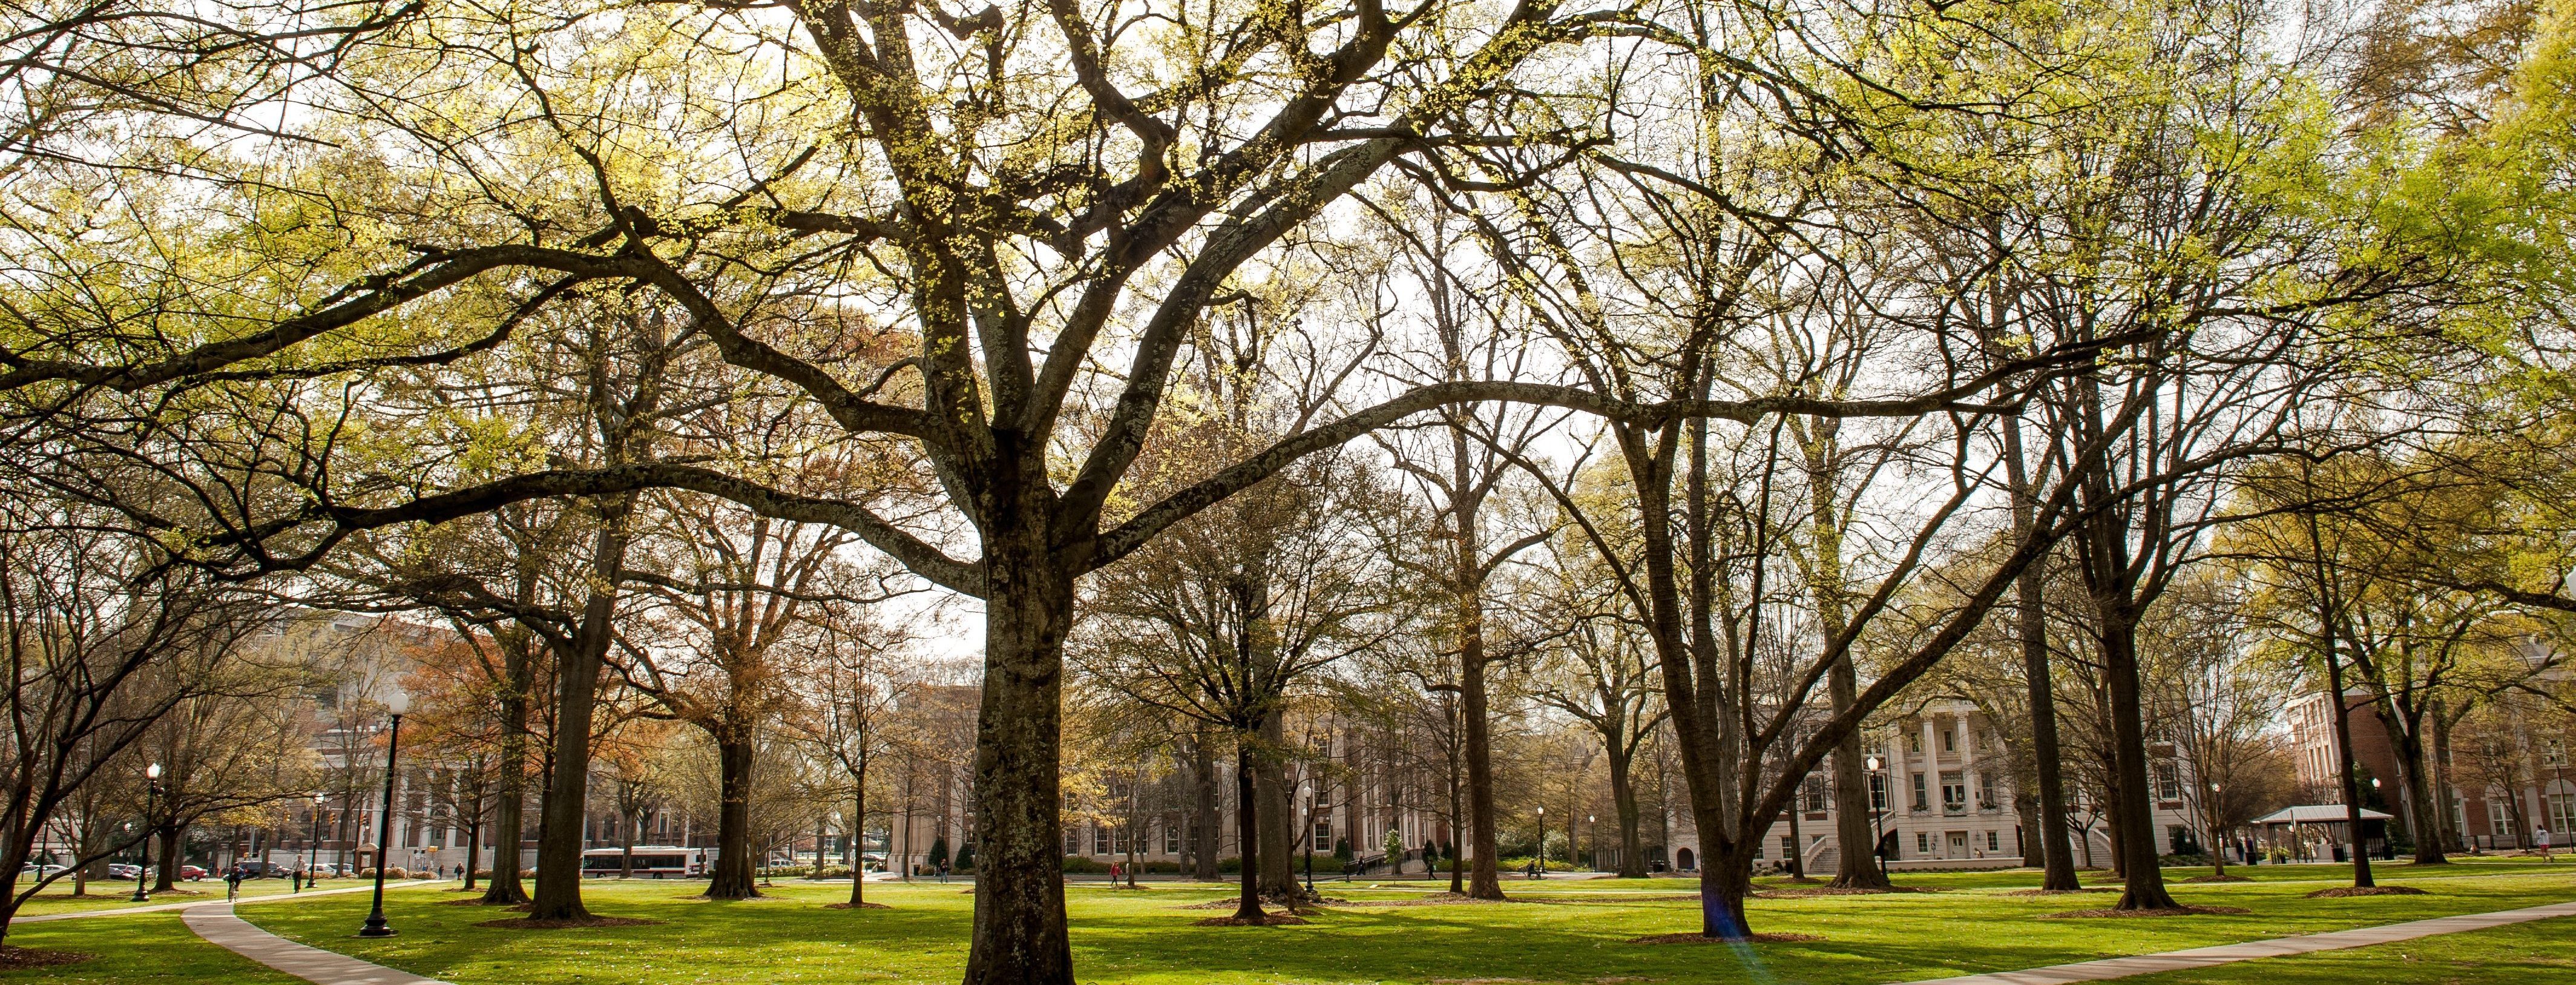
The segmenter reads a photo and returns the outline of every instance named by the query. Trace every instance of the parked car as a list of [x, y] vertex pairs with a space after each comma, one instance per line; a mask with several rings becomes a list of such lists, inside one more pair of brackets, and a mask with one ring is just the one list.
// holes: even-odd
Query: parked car
[[141, 869], [138, 865], [123, 863], [111, 863], [106, 870], [109, 878], [120, 881], [137, 879], [143, 874]]
[[40, 865], [33, 863], [27, 863], [20, 871], [21, 877], [32, 877], [36, 879], [43, 879], [67, 871], [67, 867], [58, 865]]
[[178, 870], [178, 877], [183, 880], [190, 881], [202, 881], [208, 874], [207, 870], [194, 865], [183, 865]]

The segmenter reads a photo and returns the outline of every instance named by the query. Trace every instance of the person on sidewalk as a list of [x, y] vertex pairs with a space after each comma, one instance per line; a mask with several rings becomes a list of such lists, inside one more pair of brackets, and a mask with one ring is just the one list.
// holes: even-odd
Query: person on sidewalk
[[2534, 843], [2544, 859], [2544, 863], [2551, 861], [2551, 833], [2545, 826], [2535, 826], [2534, 837]]
[[243, 873], [242, 866], [236, 865], [226, 874], [227, 894], [227, 903], [237, 900]]

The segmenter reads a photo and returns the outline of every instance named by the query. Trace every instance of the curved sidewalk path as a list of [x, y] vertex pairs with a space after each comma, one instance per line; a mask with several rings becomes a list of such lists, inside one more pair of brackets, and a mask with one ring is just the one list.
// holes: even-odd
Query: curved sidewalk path
[[[234, 904], [223, 900], [183, 906], [181, 917], [188, 928], [201, 938], [278, 971], [321, 985], [441, 985], [445, 983], [334, 952], [289, 941], [234, 916]], [[373, 890], [368, 886], [303, 894], [309, 896]], [[421, 885], [430, 883], [416, 882], [396, 885]]]
[[2347, 930], [2010, 971], [1911, 982], [1906, 985], [2050, 985], [2107, 980], [2170, 971], [2197, 969], [2262, 958], [2295, 955], [2405, 941], [2424, 937], [2498, 927], [2554, 917], [2576, 916], [2576, 901], [2511, 910], [2437, 918]]

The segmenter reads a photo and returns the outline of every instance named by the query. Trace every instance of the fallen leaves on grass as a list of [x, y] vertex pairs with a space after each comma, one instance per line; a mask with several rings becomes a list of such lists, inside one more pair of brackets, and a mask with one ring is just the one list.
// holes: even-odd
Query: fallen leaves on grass
[[1299, 917], [1285, 913], [1265, 914], [1259, 918], [1221, 917], [1203, 919], [1195, 922], [1195, 926], [1227, 927], [1242, 926], [1269, 926], [1304, 925], [1310, 922]]
[[2252, 912], [2244, 908], [2223, 906], [2181, 906], [2172, 908], [2138, 909], [2127, 910], [2111, 908], [2069, 911], [2044, 915], [2041, 919], [2156, 917], [2198, 915], [2242, 915]]
[[886, 904], [871, 902], [852, 903], [846, 902], [825, 904], [823, 908], [840, 910], [857, 909], [890, 909]]
[[2214, 874], [2191, 877], [2179, 881], [2190, 884], [2242, 883], [2255, 881], [2247, 877], [2232, 875], [2223, 875]]
[[[1641, 944], [1699, 944], [1744, 943], [1740, 941], [1696, 933], [1674, 933], [1633, 938], [1628, 943]], [[1779, 943], [1810, 942], [1826, 940], [1822, 935], [1795, 933], [1756, 933], [1749, 936], [1750, 941], [1760, 943]]]
[[96, 956], [88, 953], [48, 949], [26, 948], [13, 945], [0, 945], [0, 970], [15, 970], [64, 965], [93, 960]]
[[2405, 886], [2386, 886], [2358, 887], [2344, 886], [2319, 890], [2306, 894], [2306, 898], [2317, 899], [2388, 895], [2423, 895], [2427, 892], [2417, 888]]
[[1465, 904], [1495, 904], [1537, 902], [1533, 900], [1517, 899], [1484, 899], [1456, 893], [1440, 892], [1409, 899], [1385, 900], [1364, 900], [1343, 902], [1338, 905], [1381, 907], [1425, 906]]
[[2121, 891], [2119, 887], [2104, 886], [2063, 890], [2043, 889], [2029, 889], [2006, 892], [1998, 895], [2010, 897], [2037, 897], [2093, 893], [2115, 893]]
[[663, 921], [648, 919], [592, 916], [583, 918], [561, 919], [508, 918], [478, 922], [475, 926], [500, 929], [535, 930], [601, 928], [661, 925]]
[[1929, 887], [1895, 886], [1881, 888], [1873, 887], [1848, 887], [1816, 886], [1761, 891], [1750, 894], [1751, 898], [1777, 899], [1828, 896], [1939, 892], [1944, 890]]

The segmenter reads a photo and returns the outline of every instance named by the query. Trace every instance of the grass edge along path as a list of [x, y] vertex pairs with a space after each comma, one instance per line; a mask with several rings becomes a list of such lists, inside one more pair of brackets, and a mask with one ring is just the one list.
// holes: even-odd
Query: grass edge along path
[[182, 921], [198, 937], [259, 964], [319, 985], [446, 985], [438, 981], [335, 952], [287, 940], [237, 917], [232, 904], [219, 902], [182, 910]]
[[2010, 971], [1961, 976], [1917, 982], [1910, 985], [2058, 985], [2212, 967], [2239, 962], [2410, 941], [2425, 937], [2488, 929], [2556, 917], [2576, 916], [2576, 902], [2566, 902], [2484, 913], [2457, 915], [2345, 930]]
[[[1072, 885], [1075, 948], [1090, 981], [1139, 985], [1361, 981], [1407, 983], [1501, 978], [1540, 981], [1589, 981], [1608, 976], [1719, 981], [1802, 980], [1860, 985], [1986, 973], [2385, 925], [2414, 917], [2493, 912], [2569, 901], [2576, 893], [2576, 867], [2515, 867], [2489, 878], [2421, 879], [2444, 887], [2435, 896], [2306, 900], [2307, 880], [2212, 885], [2195, 890], [2187, 902], [2246, 903], [2254, 915], [2143, 920], [2036, 920], [2076, 904], [2072, 898], [2012, 898], [2009, 873], [1925, 879], [1946, 891], [1874, 896], [1783, 899], [1759, 903], [1765, 930], [1819, 932], [1824, 942], [1756, 946], [1734, 956], [1744, 975], [1707, 978], [1712, 951], [1627, 944], [1633, 937], [1686, 929], [1695, 913], [1685, 898], [1547, 885], [1569, 897], [1531, 905], [1329, 906], [1316, 927], [1253, 929], [1181, 928], [1204, 914], [1186, 905], [1231, 893], [1218, 885], [1175, 885], [1138, 892]], [[964, 885], [871, 886], [871, 895], [896, 907], [860, 915], [819, 905], [847, 898], [845, 885], [782, 882], [767, 903], [712, 903], [692, 898], [702, 881], [591, 885], [603, 913], [663, 919], [666, 925], [628, 930], [526, 931], [469, 927], [494, 915], [484, 908], [439, 906], [419, 888], [388, 902], [402, 938], [363, 942], [347, 937], [366, 908], [363, 898], [317, 901], [318, 906], [244, 909], [245, 916], [284, 936], [449, 981], [531, 983], [695, 981], [678, 969], [724, 966], [740, 970], [735, 985], [846, 980], [853, 967], [878, 980], [938, 985], [955, 981], [972, 900]], [[1963, 920], [2010, 932], [1958, 935]]]

